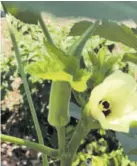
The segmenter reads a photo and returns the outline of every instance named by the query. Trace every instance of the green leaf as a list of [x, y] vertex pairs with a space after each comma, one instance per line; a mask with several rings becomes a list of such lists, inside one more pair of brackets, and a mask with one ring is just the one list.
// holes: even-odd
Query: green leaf
[[100, 48], [97, 56], [99, 57], [97, 57], [99, 65], [100, 65], [100, 67], [104, 64], [105, 60], [105, 54], [107, 53], [107, 49], [104, 47], [101, 48], [101, 50]]
[[86, 84], [90, 77], [91, 77], [91, 73], [88, 72], [84, 69], [79, 69], [75, 75], [74, 76], [73, 82], [71, 84], [73, 88], [77, 91], [81, 92], [87, 89], [87, 84]]
[[136, 34], [137, 36], [137, 28], [131, 28], [135, 35]]
[[81, 92], [85, 90], [86, 90], [87, 86], [86, 83], [89, 78], [90, 78], [91, 74], [85, 70], [84, 69], [80, 69], [73, 75], [65, 71], [65, 64], [61, 63], [62, 62], [56, 60], [52, 60], [47, 58], [47, 60], [43, 61], [39, 61], [32, 63], [29, 65], [28, 66], [26, 70], [27, 70], [27, 72], [36, 77], [38, 77], [42, 79], [47, 79], [55, 81], [65, 81], [70, 83], [73, 89], [75, 89], [77, 91]]
[[32, 63], [29, 65], [28, 66], [26, 70], [27, 70], [27, 72], [36, 77], [38, 77], [42, 79], [47, 79], [55, 81], [59, 80], [66, 81], [71, 81], [72, 79], [72, 74], [71, 76], [68, 72], [67, 74], [64, 69], [65, 69], [65, 65], [56, 59], [57, 60], [52, 60], [48, 58], [47, 57], [45, 61], [39, 61]]
[[99, 25], [99, 21], [97, 21], [92, 25], [91, 25], [87, 28], [85, 32], [82, 33], [80, 37], [72, 46], [73, 47], [70, 47], [68, 51], [67, 51], [69, 55], [76, 56], [80, 56], [84, 46], [87, 41], [94, 32]]
[[44, 43], [47, 51], [51, 58], [56, 59], [54, 58], [59, 58], [62, 62], [65, 58], [65, 55], [64, 57], [65, 53], [63, 51], [55, 46], [54, 46], [48, 42], [49, 41], [44, 40]]
[[123, 147], [124, 151], [128, 156], [130, 160], [137, 161], [136, 153], [135, 152], [136, 148], [135, 146], [137, 142], [137, 130], [136, 128], [132, 129], [134, 128], [131, 128], [129, 133], [126, 133], [116, 132], [116, 136], [117, 138], [120, 142]]
[[3, 3], [10, 8], [12, 6], [16, 7], [21, 13], [22, 11], [22, 18], [23, 16], [23, 12], [27, 11], [42, 12], [47, 12], [52, 14], [56, 16], [57, 17], [79, 17], [101, 19], [121, 20], [123, 20], [132, 19], [136, 21], [137, 20], [136, 15], [137, 17], [137, 3], [135, 2], [129, 1], [131, 2], [115, 2], [101, 1], [103, 2], [97, 1], [85, 1], [81, 2], [77, 1], [78, 2], [71, 1], [73, 2], [67, 1], [63, 1], [65, 2], [59, 1], [55, 1], [57, 2], [51, 1], [34, 1], [36, 2], [30, 1], [4, 1]]
[[38, 77], [42, 79], [47, 79], [55, 81], [66, 81], [70, 83], [71, 85], [75, 90], [80, 92], [86, 90], [87, 86], [86, 83], [88, 79], [89, 79], [91, 74], [85, 70], [83, 69], [79, 69], [79, 61], [78, 57], [64, 55], [66, 54], [61, 50], [53, 46], [47, 42], [46, 43], [46, 50], [48, 54], [49, 55], [46, 55], [42, 61], [40, 61], [34, 62], [29, 65], [28, 64], [27, 70], [30, 74], [36, 77]]
[[111, 58], [110, 56], [106, 62], [105, 62], [103, 67], [106, 72], [112, 69], [113, 65], [121, 58], [118, 56], [111, 56]]
[[36, 15], [36, 11], [27, 9], [26, 11], [26, 9], [21, 7], [18, 3], [4, 2], [2, 2], [3, 7], [6, 13], [9, 13], [16, 17], [16, 18], [21, 20], [22, 21], [26, 23], [35, 24], [37, 24], [38, 20], [37, 16], [38, 12]]
[[29, 66], [28, 64], [27, 70], [30, 74], [36, 77], [38, 77], [42, 79], [47, 79], [55, 81], [66, 81], [70, 83], [72, 87], [73, 88], [77, 91], [81, 92], [85, 90], [86, 90], [87, 86], [86, 83], [88, 79], [89, 79], [91, 74], [85, 70], [83, 69], [79, 69], [79, 58], [71, 55], [67, 56], [64, 52], [56, 47], [45, 41], [45, 45], [48, 55], [46, 55], [42, 61], [38, 61], [30, 64]]
[[64, 64], [65, 64], [64, 67], [66, 71], [72, 74], [74, 74], [79, 68], [79, 61], [78, 57], [76, 57], [69, 55], [69, 56], [65, 54], [62, 50], [56, 47], [45, 41], [45, 46], [47, 51], [49, 55], [53, 60], [57, 59]]
[[134, 63], [137, 64], [137, 53], [126, 53], [125, 55], [124, 53], [123, 60], [124, 61], [129, 61]]
[[101, 26], [96, 30], [96, 35], [98, 35], [107, 39], [110, 40], [123, 43], [123, 44], [127, 45], [127, 46], [132, 48], [137, 49], [137, 38], [134, 34], [130, 28], [124, 25], [123, 24], [119, 25], [117, 23], [105, 21], [106, 22], [103, 22]]
[[99, 64], [96, 54], [93, 52], [88, 52], [89, 57], [93, 65], [98, 66], [99, 66]]
[[92, 24], [93, 26], [93, 23], [89, 21], [83, 20], [82, 21], [76, 22], [73, 27], [72, 27], [70, 32], [69, 35], [70, 36], [79, 36], [85, 32]]
[[[120, 42], [124, 44], [129, 47], [133, 48], [137, 50], [137, 38], [136, 36], [130, 28], [124, 25], [123, 24], [119, 25], [116, 23], [107, 21], [103, 21], [101, 25], [97, 27], [94, 33], [94, 35], [99, 35], [99, 36], [107, 39], [113, 41]], [[88, 27], [92, 24], [92, 22], [86, 21], [85, 22], [81, 22], [76, 24], [75, 23], [71, 30], [69, 34], [71, 36], [81, 35], [82, 33], [81, 29], [79, 32], [79, 29], [77, 25], [82, 26], [84, 26], [81, 24], [86, 24], [85, 29], [83, 27], [83, 33], [85, 32]]]

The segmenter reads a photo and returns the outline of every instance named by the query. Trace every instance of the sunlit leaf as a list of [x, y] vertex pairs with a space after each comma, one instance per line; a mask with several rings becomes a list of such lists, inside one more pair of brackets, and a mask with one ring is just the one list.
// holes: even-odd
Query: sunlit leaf
[[110, 71], [115, 63], [121, 58], [118, 56], [111, 56], [111, 58], [110, 56], [106, 62], [105, 62], [103, 67], [105, 71], [106, 72]]
[[99, 66], [99, 64], [96, 54], [93, 52], [89, 52], [88, 54], [91, 61], [94, 66]]
[[57, 81], [57, 80], [70, 81], [72, 80], [72, 76], [71, 75], [66, 73], [64, 70], [65, 67], [64, 64], [59, 61], [57, 63], [57, 60], [53, 60], [46, 58], [46, 60], [44, 61], [38, 61], [30, 64], [27, 68], [27, 70], [31, 75], [36, 76], [43, 79], [47, 79]]
[[54, 60], [58, 59], [58, 60], [64, 64], [66, 71], [73, 74], [78, 70], [79, 66], [79, 58], [74, 56], [69, 55], [71, 56], [69, 56], [64, 53], [61, 49], [59, 49], [56, 47], [45, 41], [45, 46], [50, 57]]
[[75, 90], [83, 92], [81, 91], [84, 91], [87, 87], [87, 83], [86, 85], [87, 80], [91, 77], [91, 73], [90, 73], [83, 69], [79, 69], [75, 75], [74, 74], [74, 79], [72, 83], [72, 86]]
[[[55, 81], [66, 81], [70, 83], [73, 89], [80, 92], [84, 91], [87, 87], [86, 83], [89, 78], [90, 78], [91, 74], [85, 70], [83, 69], [78, 69], [77, 66], [77, 62], [75, 66], [72, 57], [72, 56], [65, 57], [68, 59], [61, 58], [60, 61], [58, 57], [51, 56], [53, 57], [51, 58], [52, 57], [45, 56], [45, 60], [41, 61], [34, 62], [27, 66], [27, 72], [36, 77], [43, 79], [47, 79]], [[72, 68], [71, 70], [71, 65], [73, 65]], [[77, 57], [74, 57], [74, 61], [75, 59]], [[74, 70], [75, 68], [75, 72]], [[54, 57], [54, 60], [53, 58]]]
[[107, 54], [107, 49], [104, 47], [100, 49], [98, 53], [98, 63], [100, 64], [100, 68], [104, 63], [105, 61], [106, 52]]

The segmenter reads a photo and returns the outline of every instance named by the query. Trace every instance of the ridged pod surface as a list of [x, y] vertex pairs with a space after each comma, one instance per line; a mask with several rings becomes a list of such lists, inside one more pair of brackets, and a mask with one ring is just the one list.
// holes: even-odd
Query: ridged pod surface
[[71, 93], [71, 87], [69, 83], [61, 81], [53, 81], [52, 84], [50, 93], [49, 110], [48, 119], [49, 123], [53, 126], [59, 127], [64, 126], [68, 123], [70, 119], [69, 110], [69, 105]]

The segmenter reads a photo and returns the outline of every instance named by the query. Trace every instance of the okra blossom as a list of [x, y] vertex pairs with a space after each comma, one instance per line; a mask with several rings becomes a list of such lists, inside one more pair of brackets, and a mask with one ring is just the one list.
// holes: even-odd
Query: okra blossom
[[124, 132], [128, 132], [130, 127], [131, 122], [137, 122], [137, 84], [134, 78], [130, 75], [126, 73], [124, 73], [120, 71], [116, 71], [105, 79], [102, 83], [97, 86], [92, 90], [91, 95], [89, 99], [89, 112], [93, 118], [99, 121], [103, 129], [109, 129]]

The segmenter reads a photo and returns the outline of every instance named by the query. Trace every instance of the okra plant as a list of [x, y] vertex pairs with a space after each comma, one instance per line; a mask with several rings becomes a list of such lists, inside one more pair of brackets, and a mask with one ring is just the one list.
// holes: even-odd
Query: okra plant
[[[66, 52], [60, 49], [55, 45], [54, 41], [49, 33], [47, 28], [40, 15], [37, 17], [45, 36], [43, 40], [43, 44], [46, 50], [46, 55], [42, 57], [39, 60], [29, 63], [25, 71], [22, 62], [21, 57], [12, 26], [10, 22], [10, 17], [6, 14], [11, 39], [13, 44], [20, 74], [23, 82], [31, 113], [37, 134], [39, 143], [35, 143], [30, 141], [2, 134], [1, 135], [2, 141], [6, 141], [21, 145], [24, 145], [37, 151], [42, 152], [43, 156], [43, 166], [49, 166], [47, 156], [59, 159], [61, 166], [71, 166], [75, 158], [79, 146], [81, 142], [92, 129], [100, 129], [100, 128], [123, 132], [129, 132], [130, 127], [137, 127], [137, 83], [134, 77], [119, 70], [109, 72], [112, 66], [118, 59], [117, 57], [108, 58], [103, 51], [94, 56], [90, 50], [87, 54], [93, 65], [93, 73], [86, 68], [82, 68], [81, 65], [82, 56], [84, 47], [90, 37], [98, 32], [103, 33], [105, 38], [107, 35], [103, 31], [104, 25], [98, 20], [87, 27], [76, 41], [69, 48]], [[48, 120], [49, 124], [56, 128], [58, 136], [58, 149], [55, 149], [45, 146], [33, 102], [30, 93], [30, 91], [25, 72], [39, 79], [52, 81], [49, 100], [49, 107]], [[81, 102], [81, 117], [69, 142], [66, 142], [65, 127], [70, 122], [70, 113], [69, 109], [71, 93], [75, 94]], [[88, 88], [88, 84], [91, 85], [90, 96], [85, 100], [82, 95]], [[126, 58], [136, 63], [136, 58], [134, 54], [131, 56], [126, 55]], [[134, 48], [137, 44], [129, 44]], [[127, 44], [127, 40], [122, 43]], [[101, 27], [102, 31], [100, 31]]]

